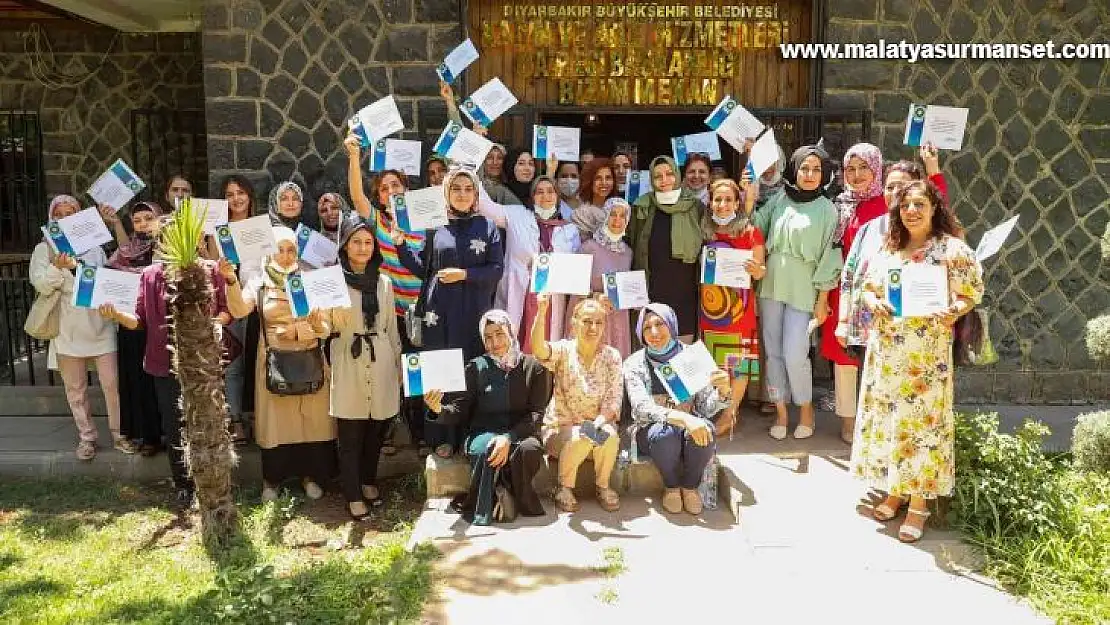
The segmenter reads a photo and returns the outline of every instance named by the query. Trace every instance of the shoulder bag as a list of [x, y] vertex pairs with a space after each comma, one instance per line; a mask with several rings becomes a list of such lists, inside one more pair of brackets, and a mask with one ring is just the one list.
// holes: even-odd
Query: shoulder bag
[[427, 289], [427, 284], [430, 278], [429, 267], [430, 256], [428, 249], [434, 242], [434, 231], [426, 231], [424, 247], [420, 253], [425, 272], [425, 278], [421, 283], [418, 299], [410, 306], [405, 309], [404, 316], [405, 329], [410, 343], [415, 347], [423, 347], [423, 338], [424, 320]]
[[324, 387], [324, 362], [319, 343], [313, 348], [297, 351], [283, 351], [274, 349], [269, 346], [263, 312], [263, 303], [264, 288], [260, 288], [257, 303], [262, 336], [265, 345], [266, 387], [270, 393], [280, 396], [312, 395]]
[[[47, 294], [36, 292], [36, 296], [32, 305], [28, 311], [24, 326], [24, 331], [33, 338], [41, 340], [53, 340], [60, 334], [60, 301], [62, 289], [58, 288]], [[52, 263], [55, 255], [47, 245], [48, 261]]]

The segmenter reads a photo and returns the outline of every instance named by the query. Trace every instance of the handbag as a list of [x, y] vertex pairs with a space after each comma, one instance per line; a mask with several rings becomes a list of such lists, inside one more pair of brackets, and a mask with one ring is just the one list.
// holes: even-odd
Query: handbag
[[24, 326], [24, 331], [33, 338], [41, 340], [53, 340], [60, 334], [60, 305], [61, 289], [57, 289], [48, 294], [38, 293], [32, 305], [28, 311]]
[[987, 310], [978, 308], [974, 308], [958, 320], [954, 327], [954, 341], [953, 352], [955, 361], [958, 366], [983, 366], [993, 364], [999, 360], [990, 340], [987, 321]]
[[319, 345], [307, 350], [291, 351], [276, 350], [269, 346], [263, 315], [263, 290], [259, 289], [257, 305], [265, 351], [266, 388], [270, 393], [280, 396], [294, 396], [314, 394], [324, 386], [324, 365], [323, 356]]

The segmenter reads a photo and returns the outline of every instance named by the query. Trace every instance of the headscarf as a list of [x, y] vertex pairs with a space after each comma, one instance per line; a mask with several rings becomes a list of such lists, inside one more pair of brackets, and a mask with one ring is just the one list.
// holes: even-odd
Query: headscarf
[[[683, 347], [678, 340], [678, 323], [676, 314], [672, 308], [664, 303], [653, 302], [641, 309], [638, 319], [636, 328], [637, 336], [645, 347], [645, 354], [650, 362], [659, 364], [667, 362], [681, 351]], [[650, 348], [644, 340], [644, 327], [648, 313], [653, 313], [661, 318], [667, 326], [671, 335], [671, 341], [660, 351], [656, 351]]]
[[[334, 192], [327, 192], [320, 197], [317, 203], [317, 212], [320, 228], [320, 232], [333, 240], [337, 240], [339, 231], [342, 227], [345, 219], [352, 209], [343, 196]], [[322, 217], [319, 216], [319, 204], [328, 198], [332, 199], [335, 203], [340, 211], [339, 222], [335, 230], [328, 230], [324, 224]]]
[[[481, 316], [478, 326], [479, 334], [482, 338], [484, 346], [491, 360], [495, 361], [502, 370], [510, 371], [518, 365], [522, 357], [522, 353], [519, 346], [510, 316], [506, 311], [498, 309], [491, 309]], [[489, 346], [485, 344], [484, 330], [489, 323], [504, 326], [511, 340], [511, 344], [505, 355], [499, 359], [489, 353]]]
[[[266, 265], [265, 271], [272, 282], [275, 288], [284, 288], [288, 274], [298, 270], [299, 268], [299, 263], [295, 263], [292, 267], [287, 268], [279, 265], [272, 255]], [[295, 246], [297, 245], [296, 236], [293, 230], [287, 226], [275, 225], [272, 230], [276, 250], [278, 244], [283, 241], [289, 241]]]
[[600, 246], [613, 252], [622, 252], [628, 247], [622, 238], [614, 241], [607, 235], [608, 229], [608, 221], [613, 210], [618, 206], [623, 206], [626, 212], [626, 224], [625, 231], [627, 232], [628, 223], [630, 222], [632, 213], [631, 205], [623, 198], [619, 197], [610, 197], [601, 208], [603, 215], [600, 224], [594, 233], [593, 238]]
[[[690, 190], [681, 185], [679, 178], [680, 171], [672, 157], [659, 155], [650, 162], [649, 169], [653, 193], [643, 195], [633, 203], [636, 219], [646, 223], [651, 217], [653, 209], [663, 211], [671, 216], [671, 256], [685, 263], [694, 263], [698, 261], [703, 243], [700, 222], [700, 203]], [[679, 190], [679, 199], [672, 205], [663, 205], [658, 202], [654, 192], [657, 190], [653, 173], [655, 168], [662, 164], [668, 164], [675, 174], [675, 189]], [[648, 242], [645, 237], [639, 237], [644, 240], [634, 242], [638, 249], [634, 250], [635, 256], [646, 258]]]
[[530, 192], [534, 182], [539, 175], [538, 168], [531, 182], [524, 182], [517, 179], [515, 172], [515, 165], [520, 156], [524, 154], [532, 156], [531, 149], [514, 149], [507, 154], [503, 168], [508, 189], [528, 207], [532, 205]]
[[360, 274], [353, 271], [349, 260], [346, 247], [352, 236], [360, 230], [365, 230], [373, 237], [375, 233], [373, 224], [354, 213], [344, 215], [338, 227], [339, 259], [346, 284], [351, 288], [361, 292], [362, 311], [365, 334], [355, 333], [354, 339], [351, 345], [351, 356], [355, 359], [360, 359], [364, 342], [370, 349], [371, 361], [375, 361], [376, 357], [371, 339], [374, 334], [374, 324], [379, 312], [379, 304], [377, 294], [380, 267], [383, 261], [381, 251], [375, 242], [375, 249], [364, 270]]
[[48, 211], [48, 220], [57, 220], [54, 214], [55, 209], [60, 205], [68, 203], [78, 207], [79, 211], [81, 208], [81, 204], [74, 196], [63, 194], [61, 194], [54, 197], [49, 204]]
[[424, 163], [423, 174], [423, 180], [426, 186], [431, 186], [429, 173], [430, 165], [434, 162], [438, 162], [444, 165], [445, 169], [450, 169], [450, 163], [447, 158], [437, 153], [433, 153]]
[[835, 203], [838, 213], [838, 225], [833, 241], [840, 241], [848, 225], [854, 216], [859, 203], [881, 195], [883, 191], [883, 175], [882, 156], [879, 148], [869, 143], [859, 143], [852, 146], [844, 155], [843, 164], [845, 171], [850, 161], [854, 156], [862, 159], [873, 174], [873, 178], [869, 188], [862, 193], [857, 193], [845, 180], [845, 189], [835, 198]]
[[[478, 207], [479, 197], [482, 188], [482, 184], [477, 174], [468, 169], [457, 168], [448, 172], [445, 176], [443, 184], [443, 191], [446, 202], [447, 202], [448, 214], [451, 219], [468, 219], [473, 217], [478, 214]], [[475, 199], [470, 211], [464, 213], [456, 210], [451, 206], [450, 199], [450, 187], [453, 180], [460, 175], [469, 177], [475, 188]]]
[[558, 196], [558, 192], [556, 187], [556, 201], [555, 210], [551, 218], [544, 220], [537, 211], [537, 206], [534, 200], [535, 193], [540, 183], [545, 181], [550, 183], [554, 186], [556, 185], [555, 180], [549, 176], [545, 175], [537, 175], [533, 180], [530, 186], [527, 196], [528, 205], [532, 210], [538, 222], [559, 222], [561, 223], [565, 221], [561, 212], [560, 207], [562, 200]]
[[[488, 180], [502, 184], [504, 183], [505, 177], [505, 164], [507, 161], [503, 160], [503, 163], [500, 177], [490, 177], [486, 171], [485, 162], [483, 161], [478, 168], [478, 177], [482, 180]], [[503, 144], [493, 142], [490, 151], [497, 150], [501, 151], [503, 157], [507, 156], [508, 150]]]
[[[108, 261], [108, 266], [114, 269], [137, 273], [153, 262], [155, 241], [152, 237], [142, 237], [139, 233], [135, 233], [126, 244], [120, 246]], [[161, 217], [162, 213], [161, 207], [154, 202], [142, 201], [133, 205], [130, 211], [131, 215], [144, 211], [153, 213], [156, 218]]]
[[[788, 168], [783, 172], [785, 193], [795, 202], [809, 202], [821, 197], [832, 178], [832, 165], [828, 155], [820, 143], [816, 145], [808, 145], [798, 148], [791, 157]], [[821, 161], [822, 172], [820, 181], [816, 188], [808, 191], [801, 189], [798, 185], [798, 172], [805, 159], [815, 154]]]
[[[304, 199], [304, 195], [299, 185], [291, 181], [285, 181], [275, 186], [271, 191], [269, 195], [268, 211], [269, 213], [271, 224], [275, 226], [284, 226], [295, 230], [301, 221], [304, 211], [303, 205]], [[302, 203], [301, 215], [295, 218], [289, 218], [283, 217], [280, 213], [279, 208], [280, 196], [287, 190], [293, 190]]]

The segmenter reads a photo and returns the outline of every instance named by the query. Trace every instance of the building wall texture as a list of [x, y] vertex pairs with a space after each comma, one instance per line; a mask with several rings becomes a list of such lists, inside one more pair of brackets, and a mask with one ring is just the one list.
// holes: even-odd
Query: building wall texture
[[261, 198], [274, 183], [299, 175], [312, 201], [328, 190], [345, 190], [347, 158], [342, 145], [347, 119], [362, 106], [393, 93], [407, 128], [399, 137], [425, 140], [428, 147], [448, 120], [445, 106], [439, 98], [435, 64], [462, 39], [460, 5], [454, 0], [240, 0], [232, 3], [212, 0], [206, 3], [203, 28], [204, 75], [209, 157], [213, 188], [226, 173], [244, 172], [255, 182]]
[[0, 28], [0, 109], [39, 111], [43, 137], [46, 195], [66, 193], [82, 196], [91, 182], [117, 158], [131, 159], [131, 110], [143, 108], [200, 109], [203, 105], [199, 35], [178, 33], [151, 35], [118, 33], [113, 30], [59, 20], [52, 20], [18, 29]]
[[[914, 157], [913, 150], [902, 145], [905, 119], [910, 102], [969, 107], [969, 124], [963, 151], [942, 153], [941, 166], [949, 182], [951, 199], [973, 245], [985, 230], [1014, 214], [1021, 215], [1017, 229], [1002, 252], [984, 263], [988, 288], [985, 302], [991, 313], [990, 332], [1001, 361], [995, 366], [962, 370], [957, 378], [957, 397], [961, 402], [1074, 403], [1110, 399], [1110, 368], [1090, 361], [1083, 338], [1086, 320], [1110, 309], [1110, 266], [1100, 258], [1099, 239], [1110, 221], [1110, 64], [1105, 61], [941, 61], [837, 60], [824, 64], [825, 105], [864, 107], [874, 110], [873, 139], [888, 160]], [[1110, 42], [1110, 6], [1106, 2], [934, 0], [930, 2], [905, 2], [901, 0], [839, 0], [831, 2], [827, 41], [839, 43], [906, 40], [912, 42]]]

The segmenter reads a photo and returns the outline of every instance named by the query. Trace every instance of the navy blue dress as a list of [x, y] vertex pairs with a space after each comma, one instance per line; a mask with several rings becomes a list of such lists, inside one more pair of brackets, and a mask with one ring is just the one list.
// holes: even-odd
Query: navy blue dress
[[[481, 356], [485, 351], [477, 326], [481, 316], [491, 308], [494, 293], [502, 275], [504, 253], [502, 241], [497, 227], [484, 216], [476, 215], [453, 220], [448, 224], [428, 233], [424, 254], [414, 254], [406, 244], [398, 249], [399, 259], [404, 266], [427, 284], [423, 307], [424, 315], [423, 350], [459, 348], [463, 350], [465, 361]], [[440, 270], [446, 268], [459, 268], [467, 271], [467, 279], [446, 285], [431, 278]]]

